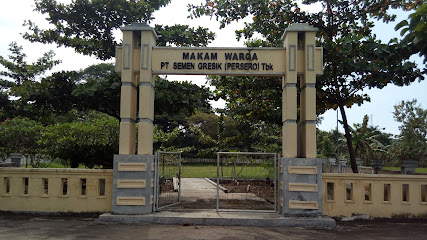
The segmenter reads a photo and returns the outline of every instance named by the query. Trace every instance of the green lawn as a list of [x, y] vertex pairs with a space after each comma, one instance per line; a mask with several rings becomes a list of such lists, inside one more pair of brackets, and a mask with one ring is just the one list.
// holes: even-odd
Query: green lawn
[[[63, 164], [59, 162], [53, 162], [46, 168], [65, 168]], [[78, 168], [83, 169], [85, 169], [85, 165], [81, 164], [80, 163]], [[22, 163], [21, 168], [26, 168], [25, 164], [23, 164]], [[28, 168], [32, 168], [32, 164], [31, 166], [29, 163]]]
[[[388, 170], [399, 171], [402, 169], [399, 167], [383, 167], [383, 169]], [[427, 173], [427, 168], [416, 168], [416, 173]]]
[[[182, 175], [180, 175], [184, 178], [217, 178], [217, 164], [203, 164], [193, 163], [191, 164], [183, 164], [182, 169]], [[271, 168], [270, 174], [267, 169], [259, 165], [253, 165], [251, 166], [244, 167], [240, 174], [239, 174], [239, 178], [254, 178], [265, 179], [268, 175], [268, 177], [273, 178], [273, 168]], [[225, 166], [222, 168], [223, 176], [226, 177], [232, 177], [232, 166]], [[237, 165], [236, 172], [239, 173], [242, 167]], [[220, 171], [221, 174], [221, 168]]]

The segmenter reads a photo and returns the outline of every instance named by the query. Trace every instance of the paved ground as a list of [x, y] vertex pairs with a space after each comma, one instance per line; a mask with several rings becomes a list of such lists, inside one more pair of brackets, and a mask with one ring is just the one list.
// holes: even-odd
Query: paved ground
[[28, 215], [19, 215], [0, 213], [0, 239], [65, 239], [69, 240], [98, 239], [172, 239], [176, 240], [181, 239], [243, 239], [247, 240], [256, 239], [348, 239], [409, 239], [413, 240], [420, 239], [426, 239], [427, 229], [427, 220], [411, 220], [399, 219], [391, 221], [387, 220], [348, 222], [339, 222], [336, 229], [319, 229], [272, 227], [235, 227], [166, 225], [105, 223], [99, 222], [96, 216], [88, 216], [84, 217], [78, 216], [59, 217]]
[[214, 185], [203, 178], [182, 178], [181, 181], [181, 196], [186, 199], [190, 198], [201, 199], [216, 199], [217, 189]]

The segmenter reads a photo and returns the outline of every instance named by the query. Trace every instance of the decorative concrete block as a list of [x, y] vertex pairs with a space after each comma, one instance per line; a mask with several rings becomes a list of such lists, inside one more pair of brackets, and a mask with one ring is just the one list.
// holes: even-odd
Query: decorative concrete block
[[280, 189], [280, 198], [284, 200], [279, 212], [285, 216], [318, 216], [322, 215], [322, 181], [321, 177], [322, 171], [322, 160], [314, 158], [282, 158], [280, 164], [285, 171], [279, 174], [279, 180], [284, 189]]
[[114, 155], [114, 162], [113, 186], [112, 209], [112, 214], [147, 214], [152, 213], [153, 206], [150, 200], [153, 195], [153, 183], [154, 173], [151, 168], [153, 167], [154, 159], [154, 155]]

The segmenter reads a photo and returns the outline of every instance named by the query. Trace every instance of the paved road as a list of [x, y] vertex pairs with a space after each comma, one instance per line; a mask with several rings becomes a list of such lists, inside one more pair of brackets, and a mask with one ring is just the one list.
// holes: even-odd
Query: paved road
[[413, 240], [426, 239], [427, 229], [427, 220], [410, 220], [411, 222], [395, 220], [394, 222], [374, 221], [344, 222], [339, 222], [336, 229], [318, 229], [271, 227], [230, 227], [208, 226], [155, 225], [130, 224], [110, 223], [100, 223], [95, 216], [85, 217], [61, 217], [26, 215], [17, 215], [0, 213], [0, 239], [28, 239], [32, 240], [49, 239], [81, 240], [88, 239], [118, 239], [122, 240], [131, 239], [172, 239], [176, 240], [183, 239], [242, 239], [246, 240], [273, 239], [363, 239], [409, 239]]

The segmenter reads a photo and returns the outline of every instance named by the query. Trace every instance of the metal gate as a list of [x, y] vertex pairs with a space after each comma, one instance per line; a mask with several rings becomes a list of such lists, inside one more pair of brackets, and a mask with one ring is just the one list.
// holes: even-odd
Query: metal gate
[[241, 152], [217, 152], [217, 211], [242, 211], [265, 212], [277, 212], [278, 208], [277, 199], [278, 199], [277, 184], [277, 173], [276, 169], [277, 163], [277, 154], [273, 153]]
[[155, 152], [155, 183], [154, 190], [155, 194], [154, 209], [156, 211], [161, 210], [165, 208], [179, 204], [181, 199], [181, 152]]

